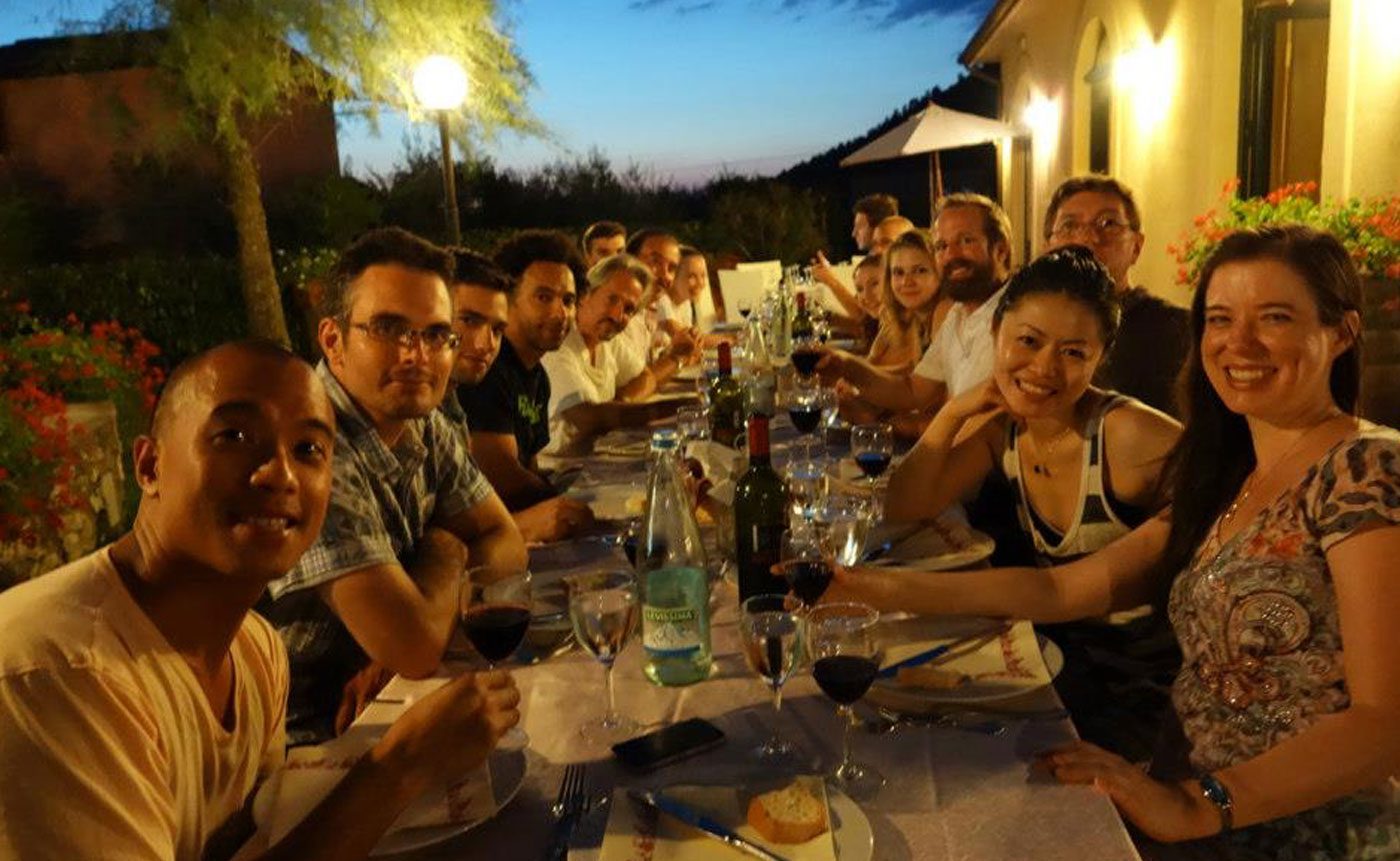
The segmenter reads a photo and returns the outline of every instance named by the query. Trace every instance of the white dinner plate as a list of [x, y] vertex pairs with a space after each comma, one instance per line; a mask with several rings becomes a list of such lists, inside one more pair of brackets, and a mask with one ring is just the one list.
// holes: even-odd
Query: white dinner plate
[[[489, 761], [494, 808], [489, 815], [476, 819], [429, 827], [405, 828], [388, 833], [378, 843], [370, 854], [376, 856], [403, 852], [446, 841], [471, 829], [490, 819], [515, 797], [522, 785], [526, 772], [526, 755], [523, 749], [498, 750], [491, 755]], [[265, 782], [255, 798], [253, 806], [254, 821], [261, 829], [269, 821], [272, 805], [275, 799], [275, 778]]]
[[877, 547], [888, 540], [890, 550], [870, 564], [878, 566], [896, 567], [927, 572], [951, 570], [975, 565], [988, 559], [995, 550], [996, 544], [992, 538], [966, 524], [960, 517], [946, 514], [912, 534], [907, 534], [907, 528], [900, 524], [880, 525], [867, 537], [866, 548]]

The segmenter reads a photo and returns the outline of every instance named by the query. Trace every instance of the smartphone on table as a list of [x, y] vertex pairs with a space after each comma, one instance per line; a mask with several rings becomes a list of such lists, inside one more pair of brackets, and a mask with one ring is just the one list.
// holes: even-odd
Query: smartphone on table
[[641, 772], [650, 771], [716, 747], [724, 741], [724, 733], [712, 723], [700, 718], [691, 718], [638, 737], [613, 745], [613, 753], [622, 764], [632, 770]]

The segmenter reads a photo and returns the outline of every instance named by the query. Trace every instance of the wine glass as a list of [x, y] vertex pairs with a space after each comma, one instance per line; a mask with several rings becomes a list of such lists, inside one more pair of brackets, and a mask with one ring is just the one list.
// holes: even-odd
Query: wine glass
[[753, 596], [744, 601], [741, 608], [740, 630], [745, 656], [749, 666], [772, 690], [775, 723], [772, 734], [756, 751], [760, 759], [772, 764], [792, 762], [799, 758], [798, 749], [782, 738], [777, 726], [777, 720], [781, 714], [782, 686], [795, 670], [803, 653], [803, 632], [794, 602], [789, 596], [762, 594]]
[[815, 605], [830, 583], [833, 573], [831, 565], [824, 555], [815, 530], [807, 528], [788, 531], [784, 534], [781, 547], [781, 560], [775, 567], [775, 573], [783, 576], [792, 592], [807, 609]]
[[829, 493], [824, 504], [818, 509], [814, 523], [822, 552], [825, 557], [842, 566], [854, 565], [859, 559], [864, 547], [872, 517], [869, 501], [853, 496]]
[[787, 411], [794, 427], [803, 436], [804, 446], [804, 457], [807, 462], [813, 462], [812, 446], [813, 436], [821, 424], [823, 408], [820, 388], [808, 380], [796, 380], [788, 392]]
[[519, 646], [529, 626], [532, 614], [531, 573], [525, 568], [485, 565], [468, 568], [465, 572], [459, 588], [459, 618], [462, 629], [468, 639], [492, 669], [513, 654]]
[[788, 492], [791, 503], [791, 514], [801, 524], [809, 524], [816, 510], [821, 505], [826, 483], [822, 465], [813, 461], [799, 459], [788, 464], [785, 471]]
[[878, 506], [878, 497], [875, 490], [876, 481], [886, 470], [890, 464], [893, 452], [893, 433], [889, 423], [859, 425], [853, 428], [851, 436], [851, 447], [854, 460], [866, 478], [871, 498]]
[[602, 718], [584, 723], [579, 733], [591, 741], [615, 742], [635, 735], [641, 729], [636, 722], [617, 712], [613, 679], [614, 661], [637, 629], [639, 614], [637, 581], [632, 573], [620, 570], [574, 575], [566, 579], [569, 590], [569, 611], [575, 637], [582, 647], [603, 665], [607, 695], [606, 711]]
[[754, 304], [752, 297], [744, 297], [737, 300], [737, 309], [741, 317], [745, 320], [749, 318], [752, 312]]
[[795, 339], [789, 359], [797, 371], [805, 380], [813, 377], [816, 371], [816, 367], [823, 355], [823, 346], [814, 327], [813, 333]]
[[704, 406], [694, 405], [687, 405], [677, 410], [677, 430], [679, 434], [683, 452], [689, 454], [693, 444], [708, 439], [710, 434], [708, 410]]
[[841, 763], [828, 777], [828, 781], [854, 799], [869, 799], [885, 783], [884, 778], [873, 767], [856, 763], [851, 757], [850, 738], [855, 718], [852, 705], [864, 696], [876, 677], [883, 655], [877, 631], [879, 615], [873, 608], [861, 603], [833, 603], [814, 607], [807, 614], [807, 630], [813, 677], [823, 692], [837, 704], [837, 710], [844, 723]]

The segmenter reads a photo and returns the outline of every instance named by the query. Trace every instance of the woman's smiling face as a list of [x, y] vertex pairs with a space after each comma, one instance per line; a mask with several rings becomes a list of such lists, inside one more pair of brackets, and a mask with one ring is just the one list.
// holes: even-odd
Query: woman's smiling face
[[901, 306], [910, 309], [918, 308], [931, 301], [938, 291], [938, 283], [932, 258], [918, 248], [898, 247], [889, 252], [889, 287], [892, 295]]
[[1027, 294], [1005, 312], [996, 334], [994, 378], [1012, 414], [1026, 419], [1061, 415], [1071, 410], [1090, 385], [1104, 353], [1103, 332], [1095, 312], [1084, 303], [1060, 293], [1041, 292]]
[[1333, 361], [1350, 346], [1352, 340], [1342, 327], [1322, 324], [1315, 298], [1300, 274], [1280, 261], [1268, 258], [1224, 263], [1212, 274], [1205, 297], [1204, 327], [1199, 349], [1205, 374], [1228, 410], [1250, 417], [1285, 425], [1293, 418], [1306, 418], [1331, 405], [1330, 374]]

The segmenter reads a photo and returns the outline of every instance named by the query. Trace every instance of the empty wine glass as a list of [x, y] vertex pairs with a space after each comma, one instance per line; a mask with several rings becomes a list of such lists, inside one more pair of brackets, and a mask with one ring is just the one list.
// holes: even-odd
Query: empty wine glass
[[802, 524], [809, 524], [815, 512], [821, 504], [826, 485], [825, 476], [822, 465], [809, 459], [801, 459], [787, 464], [785, 472], [793, 517]]
[[691, 405], [682, 407], [677, 412], [677, 430], [680, 436], [683, 450], [688, 454], [693, 444], [708, 439], [710, 434], [708, 410], [703, 406]]
[[576, 575], [566, 579], [569, 590], [569, 610], [575, 637], [582, 647], [603, 665], [607, 698], [606, 710], [602, 718], [586, 722], [580, 729], [580, 734], [591, 741], [614, 742], [634, 735], [641, 729], [636, 722], [617, 712], [612, 672], [615, 660], [636, 630], [639, 618], [637, 581], [632, 573], [620, 570]]
[[817, 511], [814, 523], [823, 555], [837, 564], [844, 566], [854, 565], [859, 559], [865, 544], [871, 520], [871, 506], [868, 501], [854, 496], [829, 493], [824, 503]]
[[750, 597], [742, 603], [740, 627], [745, 656], [749, 666], [772, 690], [775, 723], [772, 734], [757, 750], [758, 757], [771, 764], [796, 761], [800, 755], [792, 744], [781, 737], [777, 724], [781, 711], [783, 685], [800, 663], [803, 647], [802, 625], [795, 611], [795, 602], [789, 596], [764, 594]]
[[885, 782], [883, 776], [871, 766], [856, 763], [851, 756], [851, 730], [856, 719], [851, 705], [864, 696], [876, 677], [882, 657], [882, 650], [877, 628], [880, 615], [871, 607], [858, 603], [833, 603], [810, 608], [807, 617], [808, 649], [813, 662], [813, 677], [823, 692], [838, 704], [837, 712], [844, 722], [841, 762], [828, 777], [828, 782], [857, 800], [871, 798]]

